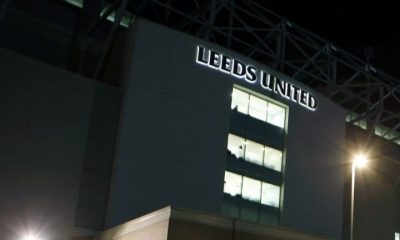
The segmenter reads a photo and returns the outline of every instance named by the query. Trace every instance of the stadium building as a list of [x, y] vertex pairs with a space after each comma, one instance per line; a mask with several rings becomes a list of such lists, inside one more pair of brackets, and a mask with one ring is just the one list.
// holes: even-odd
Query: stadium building
[[[1, 2], [0, 23], [0, 77], [2, 81], [0, 153], [2, 161], [0, 188], [0, 235], [2, 239], [70, 239], [174, 239], [248, 239], [253, 240], [288, 239], [400, 239], [399, 159], [400, 143], [398, 107], [400, 102], [398, 80], [270, 11], [256, 1], [208, 1], [200, 4], [196, 1], [178, 4], [173, 1], [113, 1], [43, 0], [33, 3], [20, 0], [6, 1]], [[356, 168], [353, 159], [363, 153], [369, 161], [364, 168]]]

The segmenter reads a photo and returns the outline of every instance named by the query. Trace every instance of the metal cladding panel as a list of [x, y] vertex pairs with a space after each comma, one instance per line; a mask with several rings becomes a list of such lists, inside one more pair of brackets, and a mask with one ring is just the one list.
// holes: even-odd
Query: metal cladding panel
[[212, 212], [219, 212], [221, 207], [226, 156], [226, 142], [229, 128], [231, 83], [228, 77], [210, 71], [194, 63], [197, 40], [171, 30], [146, 22], [138, 22], [128, 39], [129, 43], [126, 47], [132, 55], [127, 57], [126, 68], [122, 74], [125, 78], [125, 88], [116, 154], [116, 162], [112, 184], [109, 212], [108, 225], [113, 226], [153, 210], [169, 205]]
[[347, 166], [347, 152], [345, 142], [345, 111], [330, 101], [323, 98], [319, 98], [319, 106], [317, 111], [313, 112], [306, 112], [299, 108], [291, 107], [289, 115], [289, 124], [286, 149], [287, 148], [285, 172], [283, 215], [282, 221], [286, 226], [328, 236], [334, 239], [342, 239], [343, 203], [343, 193], [345, 178], [344, 173]]
[[[89, 188], [82, 186], [82, 178], [88, 174], [84, 166], [88, 159], [97, 159], [95, 165], [105, 162], [110, 162], [112, 158], [110, 151], [114, 143], [110, 140], [104, 144], [103, 139], [95, 139], [91, 132], [93, 125], [98, 126], [97, 135], [114, 133], [112, 129], [117, 123], [111, 118], [93, 118], [93, 114], [105, 116], [104, 106], [107, 110], [116, 108], [116, 101], [105, 101], [95, 102], [99, 84], [90, 80], [6, 50], [0, 49], [0, 78], [2, 82], [0, 107], [3, 113], [0, 118], [0, 155], [2, 166], [0, 170], [0, 223], [0, 239], [16, 239], [28, 229], [34, 233], [40, 233], [40, 238], [53, 239], [85, 234], [85, 230], [76, 226], [77, 206], [82, 196], [80, 190], [90, 194], [92, 199], [105, 199], [107, 192], [99, 192], [107, 185], [108, 177], [92, 171], [90, 175], [98, 179]], [[105, 202], [92, 201], [90, 206], [81, 205], [80, 210], [85, 211], [90, 221], [103, 223], [99, 213], [104, 213]], [[102, 86], [104, 97], [116, 93], [106, 86]], [[100, 144], [103, 154], [102, 159], [96, 158]], [[93, 225], [85, 225], [90, 233]], [[94, 104], [98, 109], [93, 109]]]
[[[240, 85], [289, 106], [288, 132], [285, 137], [286, 169], [284, 173], [283, 212], [281, 216], [281, 224], [289, 227], [323, 235], [336, 239], [341, 237], [344, 170], [345, 113], [343, 109], [303, 85], [272, 69], [226, 49], [144, 20], [138, 20], [127, 38], [125, 70], [120, 73], [125, 83], [125, 89], [116, 155], [116, 162], [112, 186], [107, 225], [112, 226], [155, 209], [168, 205], [217, 213], [221, 210], [227, 139], [230, 123], [230, 95], [234, 84]], [[198, 45], [203, 46], [228, 55], [270, 73], [313, 94], [318, 101], [318, 108], [313, 111], [289, 98], [277, 94], [262, 87], [259, 82], [250, 82], [223, 72], [219, 69], [196, 63], [196, 50]]]

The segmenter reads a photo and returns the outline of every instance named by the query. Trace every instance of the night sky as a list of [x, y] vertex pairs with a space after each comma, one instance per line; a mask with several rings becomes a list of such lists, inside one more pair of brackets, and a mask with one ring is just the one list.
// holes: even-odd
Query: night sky
[[323, 1], [316, 3], [306, 5], [304, 1], [263, 1], [263, 5], [271, 10], [292, 22], [312, 32], [339, 47], [353, 54], [362, 59], [365, 59], [364, 51], [366, 46], [372, 46], [374, 51], [371, 63], [375, 66], [400, 79], [400, 70], [398, 65], [400, 54], [400, 17], [399, 10], [395, 3], [388, 3], [379, 5], [366, 3], [355, 5], [346, 4], [345, 2]]

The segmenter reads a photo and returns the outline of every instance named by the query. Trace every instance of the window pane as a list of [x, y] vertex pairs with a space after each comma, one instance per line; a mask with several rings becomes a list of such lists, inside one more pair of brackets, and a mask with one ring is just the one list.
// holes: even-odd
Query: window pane
[[257, 206], [251, 205], [243, 204], [241, 205], [240, 218], [242, 219], [255, 222], [258, 221], [259, 215], [259, 209]]
[[249, 98], [249, 94], [246, 93], [240, 90], [233, 88], [232, 94], [232, 98], [231, 109], [237, 108], [238, 111], [244, 113], [244, 114], [248, 114]]
[[243, 177], [243, 182], [242, 197], [245, 199], [253, 201], [260, 202], [261, 188], [261, 182], [257, 180], [245, 177]]
[[400, 240], [400, 234], [396, 232], [395, 235], [395, 240]]
[[228, 201], [224, 201], [222, 207], [222, 213], [223, 215], [227, 215], [233, 217], [239, 218], [239, 214], [240, 208], [239, 204], [235, 203], [235, 200], [234, 202]]
[[280, 172], [281, 171], [282, 161], [282, 152], [279, 150], [267, 147], [265, 147], [265, 151], [264, 166], [275, 170]]
[[383, 136], [384, 132], [384, 128], [381, 126], [376, 126], [375, 129], [375, 134], [379, 136]]
[[225, 171], [224, 186], [224, 193], [230, 194], [232, 196], [240, 195], [241, 194], [242, 176], [229, 172]]
[[230, 152], [238, 158], [243, 157], [244, 157], [245, 139], [232, 134], [229, 134], [228, 137], [228, 147], [227, 147]]
[[262, 185], [262, 196], [261, 203], [267, 205], [275, 207], [279, 207], [280, 189], [278, 186], [263, 182]]
[[263, 164], [263, 145], [257, 143], [252, 141], [246, 140], [245, 156], [245, 160], [256, 164], [262, 166]]
[[285, 123], [285, 109], [282, 107], [272, 103], [269, 103], [268, 106], [267, 122], [272, 124], [281, 128], [283, 128]]
[[361, 120], [357, 122], [352, 123], [354, 124], [354, 125], [359, 127], [365, 130], [367, 129], [367, 122], [364, 118], [363, 120]]
[[260, 120], [265, 121], [267, 120], [267, 101], [264, 100], [260, 98], [250, 95], [249, 114], [251, 116]]

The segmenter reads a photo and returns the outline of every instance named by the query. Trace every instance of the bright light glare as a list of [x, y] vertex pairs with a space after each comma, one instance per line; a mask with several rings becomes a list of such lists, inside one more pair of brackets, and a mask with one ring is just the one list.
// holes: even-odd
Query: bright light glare
[[362, 154], [357, 154], [354, 159], [353, 162], [354, 163], [356, 167], [362, 167], [366, 166], [366, 165], [368, 161], [366, 155]]
[[29, 234], [25, 236], [23, 236], [21, 240], [41, 240], [41, 239], [34, 235], [30, 234]]

